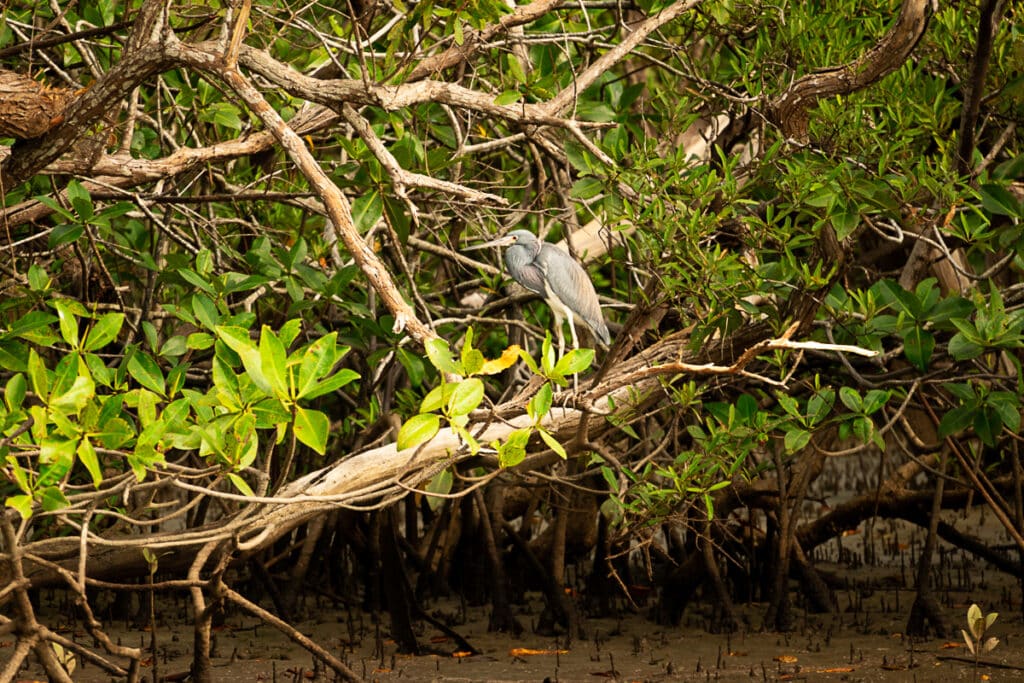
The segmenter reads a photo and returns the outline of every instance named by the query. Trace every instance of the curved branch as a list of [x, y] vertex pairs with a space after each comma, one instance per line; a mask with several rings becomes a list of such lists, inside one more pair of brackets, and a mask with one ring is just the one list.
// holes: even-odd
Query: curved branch
[[885, 36], [862, 56], [849, 64], [820, 71], [802, 76], [783, 93], [769, 103], [766, 113], [769, 119], [782, 130], [787, 137], [803, 142], [808, 140], [809, 111], [819, 99], [854, 92], [864, 88], [899, 68], [909, 56], [926, 29], [933, 0], [905, 0], [895, 24]]

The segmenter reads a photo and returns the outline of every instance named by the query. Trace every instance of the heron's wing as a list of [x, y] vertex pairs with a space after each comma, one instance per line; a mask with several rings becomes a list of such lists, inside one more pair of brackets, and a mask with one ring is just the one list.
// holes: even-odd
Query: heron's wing
[[524, 287], [541, 296], [546, 296], [544, 273], [532, 257], [524, 256], [524, 250], [514, 249], [506, 250], [505, 258], [506, 266], [511, 276]]
[[610, 336], [602, 314], [597, 294], [585, 269], [567, 253], [546, 242], [536, 260], [544, 273], [546, 283], [549, 289], [548, 293], [552, 294], [590, 327], [601, 342], [607, 346], [610, 342]]

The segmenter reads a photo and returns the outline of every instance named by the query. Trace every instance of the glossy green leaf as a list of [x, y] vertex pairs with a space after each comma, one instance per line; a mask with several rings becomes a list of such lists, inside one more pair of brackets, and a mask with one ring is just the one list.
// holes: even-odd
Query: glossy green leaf
[[164, 395], [166, 389], [164, 376], [155, 360], [147, 353], [137, 349], [129, 358], [127, 368], [130, 375], [142, 386], [160, 395]]
[[565, 448], [546, 430], [538, 428], [537, 432], [538, 432], [545, 444], [564, 460], [568, 457]]
[[218, 337], [233, 351], [239, 356], [247, 374], [254, 384], [263, 392], [268, 395], [274, 395], [273, 387], [263, 371], [261, 354], [255, 343], [250, 338], [248, 331], [242, 327], [221, 325], [215, 328]]
[[67, 302], [58, 298], [53, 304], [58, 314], [60, 332], [62, 337], [67, 344], [73, 348], [77, 348], [79, 341], [79, 332], [78, 323]]
[[86, 468], [89, 473], [96, 488], [102, 483], [103, 478], [98, 457], [96, 452], [89, 438], [82, 438], [76, 451], [78, 459]]
[[360, 378], [359, 374], [353, 370], [347, 368], [343, 368], [323, 381], [317, 383], [314, 387], [301, 396], [304, 398], [311, 399], [336, 391], [341, 388]]
[[5, 501], [5, 506], [16, 510], [21, 516], [23, 520], [27, 520], [31, 518], [32, 514], [33, 499], [31, 495], [25, 494], [20, 494], [7, 497]]
[[470, 378], [458, 383], [449, 400], [447, 410], [449, 416], [462, 416], [467, 415], [480, 406], [484, 396], [484, 383], [478, 378]]
[[428, 339], [424, 346], [429, 360], [436, 369], [443, 373], [462, 375], [462, 369], [455, 361], [447, 342], [439, 338]]
[[116, 339], [122, 327], [125, 317], [123, 313], [112, 312], [102, 315], [92, 326], [87, 335], [83, 348], [87, 351], [96, 351], [103, 348]]
[[268, 325], [262, 327], [259, 343], [259, 350], [261, 367], [264, 375], [275, 395], [283, 398], [289, 396], [289, 386], [286, 367], [286, 350], [278, 337]]
[[254, 492], [244, 478], [233, 472], [229, 472], [225, 474], [239, 492], [246, 496], [255, 496]]
[[27, 384], [24, 374], [20, 373], [16, 373], [9, 378], [4, 389], [4, 402], [9, 412], [14, 412], [20, 409], [23, 403], [27, 390]]
[[300, 398], [306, 396], [316, 385], [333, 367], [336, 361], [336, 333], [332, 332], [309, 345], [302, 353], [298, 371], [296, 396]]
[[78, 414], [95, 395], [95, 386], [91, 378], [87, 374], [76, 377], [72, 386], [64, 393], [52, 396], [49, 404], [54, 410], [58, 410], [68, 414]]
[[528, 415], [536, 422], [548, 414], [552, 403], [553, 392], [550, 383], [545, 382], [528, 403], [527, 408]]
[[330, 430], [330, 422], [325, 414], [317, 410], [304, 408], [296, 405], [295, 414], [294, 431], [297, 439], [302, 443], [308, 446], [322, 456], [325, 452]]
[[47, 402], [49, 395], [49, 380], [47, 371], [40, 358], [34, 349], [30, 349], [28, 361], [28, 373], [33, 392], [42, 401]]
[[402, 450], [418, 446], [434, 437], [438, 433], [440, 426], [440, 416], [434, 413], [420, 413], [407, 420], [400, 428], [397, 439], [397, 449]]
[[923, 372], [927, 371], [928, 364], [935, 347], [935, 336], [917, 324], [904, 337], [904, 352], [908, 360]]
[[793, 429], [785, 432], [784, 443], [785, 448], [788, 453], [794, 453], [803, 450], [809, 444], [811, 437], [810, 432], [802, 429]]
[[591, 365], [595, 356], [594, 349], [582, 348], [570, 350], [562, 357], [555, 366], [554, 373], [565, 376], [577, 374], [586, 371]]

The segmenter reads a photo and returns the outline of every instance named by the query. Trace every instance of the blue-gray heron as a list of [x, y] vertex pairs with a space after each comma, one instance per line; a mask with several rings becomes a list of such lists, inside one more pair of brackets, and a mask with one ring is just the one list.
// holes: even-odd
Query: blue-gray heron
[[543, 241], [527, 230], [517, 229], [500, 238], [467, 248], [466, 251], [495, 246], [507, 246], [504, 255], [504, 262], [512, 278], [529, 290], [544, 297], [554, 314], [560, 357], [565, 351], [565, 343], [562, 325], [564, 320], [568, 320], [574, 349], [579, 347], [574, 321], [577, 317], [591, 329], [599, 342], [605, 346], [610, 345], [610, 335], [603, 317], [595, 289], [585, 269], [566, 252], [551, 244]]

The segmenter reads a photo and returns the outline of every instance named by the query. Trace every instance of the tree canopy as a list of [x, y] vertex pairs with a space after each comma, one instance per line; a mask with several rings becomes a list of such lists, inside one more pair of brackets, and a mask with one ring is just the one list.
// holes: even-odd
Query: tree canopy
[[[998, 0], [938, 8], [925, 0], [839, 4], [709, 0], [616, 2], [308, 3], [268, 0], [182, 5], [153, 0], [31, 3], [8, 2], [0, 27], [0, 292], [0, 483], [3, 500], [0, 601], [12, 601], [19, 619], [0, 618], [21, 649], [0, 680], [34, 651], [52, 680], [69, 680], [49, 643], [68, 645], [34, 618], [27, 590], [57, 584], [75, 591], [110, 672], [136, 676], [140, 651], [112, 643], [91, 610], [86, 587], [131, 588], [128, 578], [161, 575], [163, 589], [189, 591], [197, 617], [196, 680], [209, 680], [210, 605], [228, 602], [267, 615], [231, 585], [234, 568], [294, 556], [300, 584], [327, 523], [337, 525], [336, 543], [365, 549], [386, 571], [425, 573], [458, 544], [476, 544], [499, 585], [507, 547], [537, 556], [553, 621], [577, 631], [581, 618], [562, 591], [566, 563], [589, 562], [595, 575], [616, 577], [618, 555], [654, 552], [673, 559], [655, 617], [674, 622], [703, 580], [722, 593], [714, 548], [727, 537], [726, 520], [741, 508], [765, 513], [757, 538], [772, 558], [766, 624], [789, 628], [789, 572], [815, 573], [805, 554], [847, 525], [877, 514], [905, 517], [938, 535], [937, 512], [977, 495], [1003, 524], [1019, 555], [989, 551], [984, 558], [1012, 572], [1024, 550], [1020, 454], [1024, 175], [1021, 7]], [[554, 351], [549, 308], [509, 281], [495, 252], [462, 250], [513, 228], [528, 228], [586, 263], [613, 335], [610, 349]], [[877, 488], [859, 492], [817, 520], [800, 519], [799, 506], [830, 459], [879, 453]], [[926, 569], [910, 623], [949, 630], [928, 598]], [[496, 628], [514, 628], [502, 587], [491, 585]], [[388, 597], [396, 639], [415, 652], [415, 635], [402, 629], [400, 598]], [[355, 676], [339, 661], [310, 645], [342, 678]], [[457, 507], [475, 521], [456, 528], [448, 512]], [[287, 627], [288, 599], [276, 606]]]

